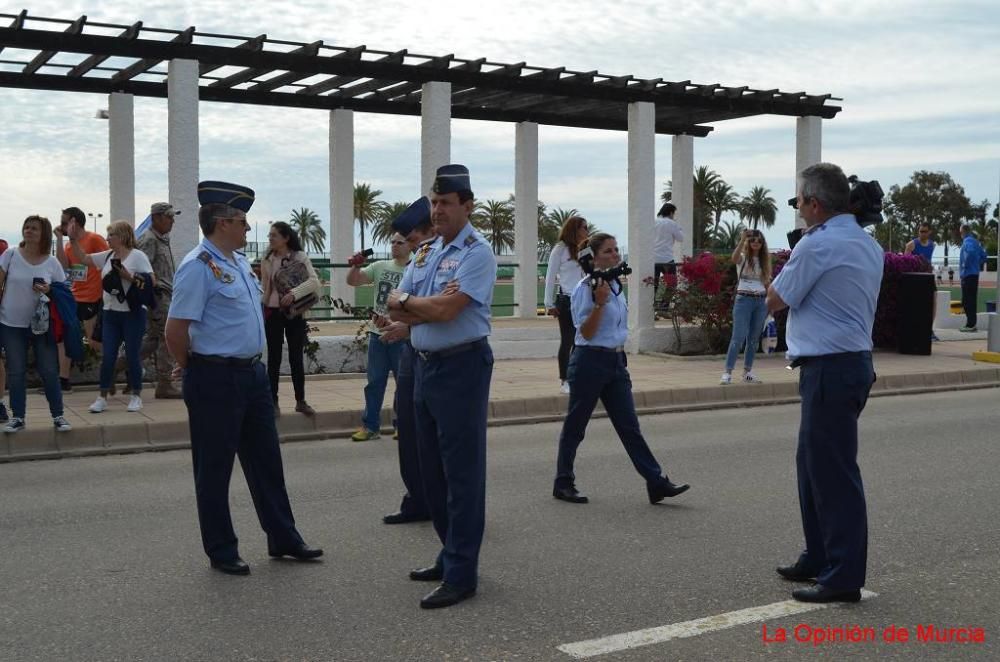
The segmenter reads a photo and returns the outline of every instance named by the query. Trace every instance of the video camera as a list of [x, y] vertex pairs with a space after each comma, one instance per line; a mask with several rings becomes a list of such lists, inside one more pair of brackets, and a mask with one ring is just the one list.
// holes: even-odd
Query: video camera
[[623, 261], [613, 267], [606, 269], [594, 269], [593, 264], [593, 253], [589, 247], [580, 251], [578, 255], [578, 261], [581, 267], [589, 277], [592, 289], [596, 289], [600, 282], [606, 282], [610, 285], [613, 283], [617, 285], [617, 289], [616, 294], [622, 291], [621, 277], [630, 275], [633, 271], [626, 261]]
[[[855, 216], [857, 223], [862, 227], [866, 227], [880, 223], [884, 220], [882, 215], [884, 192], [877, 180], [862, 181], [855, 175], [851, 175], [848, 179], [850, 186], [849, 202], [847, 211]], [[786, 234], [790, 248], [794, 248], [796, 243], [801, 239], [803, 228], [798, 228]], [[794, 209], [798, 209], [797, 197], [792, 197], [787, 203]]]

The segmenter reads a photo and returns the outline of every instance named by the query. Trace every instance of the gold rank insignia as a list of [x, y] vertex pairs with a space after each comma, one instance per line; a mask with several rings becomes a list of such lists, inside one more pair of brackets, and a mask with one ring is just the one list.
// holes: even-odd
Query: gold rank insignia
[[431, 243], [426, 243], [421, 245], [417, 252], [415, 259], [415, 266], [420, 267], [424, 266], [428, 255], [431, 249]]
[[232, 282], [232, 276], [229, 281], [225, 281], [222, 270], [213, 260], [211, 255], [208, 251], [204, 251], [198, 255], [198, 259], [208, 266], [216, 279], [220, 279], [224, 282]]

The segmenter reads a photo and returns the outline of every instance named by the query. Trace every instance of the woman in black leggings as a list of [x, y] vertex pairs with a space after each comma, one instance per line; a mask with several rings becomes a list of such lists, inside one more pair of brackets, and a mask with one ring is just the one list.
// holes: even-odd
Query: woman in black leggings
[[558, 355], [559, 376], [561, 381], [561, 392], [568, 394], [570, 390], [567, 380], [567, 368], [570, 355], [573, 349], [576, 330], [570, 313], [569, 296], [579, 281], [585, 276], [577, 260], [579, 246], [588, 240], [588, 223], [582, 216], [572, 216], [565, 221], [561, 229], [559, 240], [550, 253], [546, 275], [544, 295], [544, 305], [548, 314], [558, 319], [561, 339]]

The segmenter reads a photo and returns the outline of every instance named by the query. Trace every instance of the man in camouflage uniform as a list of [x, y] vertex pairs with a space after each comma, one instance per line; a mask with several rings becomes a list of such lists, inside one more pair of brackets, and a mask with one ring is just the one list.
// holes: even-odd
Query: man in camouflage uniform
[[151, 355], [155, 356], [156, 380], [155, 397], [159, 399], [177, 399], [182, 397], [182, 393], [172, 384], [171, 375], [174, 365], [164, 339], [164, 331], [167, 315], [171, 302], [175, 265], [170, 245], [169, 234], [173, 226], [175, 215], [182, 213], [175, 210], [171, 204], [163, 202], [153, 203], [150, 209], [152, 224], [137, 240], [137, 248], [146, 254], [153, 268], [156, 281], [155, 289], [156, 307], [149, 312], [146, 331], [141, 350], [141, 356], [144, 361]]

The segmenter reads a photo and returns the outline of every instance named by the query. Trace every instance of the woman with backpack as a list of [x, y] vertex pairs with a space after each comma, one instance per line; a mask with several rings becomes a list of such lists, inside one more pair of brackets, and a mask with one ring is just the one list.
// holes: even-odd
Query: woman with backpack
[[302, 314], [317, 301], [320, 282], [308, 256], [303, 249], [298, 233], [287, 223], [278, 221], [272, 224], [269, 234], [269, 248], [261, 262], [262, 301], [265, 315], [265, 331], [268, 353], [268, 371], [276, 416], [280, 416], [278, 401], [278, 386], [284, 339], [288, 341], [288, 354], [296, 403], [295, 411], [312, 417], [316, 411], [305, 401], [304, 386], [304, 347], [307, 340], [307, 323]]

